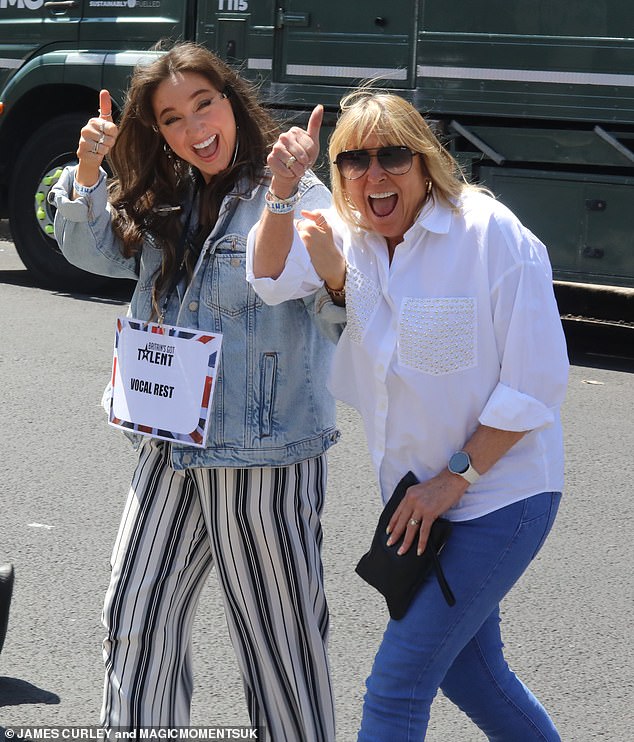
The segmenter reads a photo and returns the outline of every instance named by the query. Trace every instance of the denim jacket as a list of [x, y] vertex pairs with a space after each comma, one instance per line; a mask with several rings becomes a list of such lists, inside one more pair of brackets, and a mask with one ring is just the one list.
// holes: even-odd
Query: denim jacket
[[[274, 307], [265, 305], [245, 279], [246, 234], [263, 212], [266, 187], [261, 185], [231, 193], [223, 201], [217, 223], [205, 242], [189, 285], [183, 281], [173, 292], [165, 312], [165, 324], [223, 333], [223, 342], [211, 413], [207, 445], [205, 449], [174, 442], [171, 446], [174, 468], [286, 466], [322, 453], [340, 438], [335, 425], [335, 403], [325, 387], [334, 345], [326, 336], [336, 337], [334, 312], [329, 320], [329, 303], [324, 294], [286, 302]], [[76, 266], [93, 273], [137, 280], [128, 314], [143, 321], [151, 316], [151, 290], [163, 255], [150, 234], [146, 235], [139, 257], [123, 258], [120, 242], [112, 230], [104, 171], [95, 191], [74, 201], [68, 198], [73, 186], [74, 167], [66, 168], [49, 196], [56, 207], [55, 236], [65, 257]], [[300, 183], [301, 198], [297, 210], [328, 207], [330, 200], [329, 192], [311, 172]], [[189, 212], [189, 204], [184, 204], [183, 212]]]

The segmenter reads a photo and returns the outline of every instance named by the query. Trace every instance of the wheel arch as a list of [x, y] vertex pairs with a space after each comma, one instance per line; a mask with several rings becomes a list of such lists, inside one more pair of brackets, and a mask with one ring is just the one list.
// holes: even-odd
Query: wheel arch
[[3, 112], [0, 116], [0, 216], [7, 216], [8, 184], [12, 176], [13, 169], [22, 149], [29, 139], [46, 121], [66, 113], [82, 113], [88, 118], [97, 114], [99, 90], [107, 86], [113, 96], [113, 113], [116, 120], [120, 112], [130, 74], [138, 63], [155, 58], [160, 52], [150, 52], [141, 50], [95, 51], [89, 52], [71, 49], [46, 52], [31, 59], [14, 73], [0, 93], [0, 102]]
[[[30, 138], [48, 120], [69, 112], [84, 112], [90, 115], [90, 111], [95, 109], [95, 91], [88, 87], [60, 85], [42, 85], [27, 92], [10, 110], [2, 122], [0, 130], [0, 148], [1, 180], [4, 192], [3, 206], [6, 210], [6, 192], [14, 166], [24, 146]], [[79, 130], [76, 138], [79, 140]]]

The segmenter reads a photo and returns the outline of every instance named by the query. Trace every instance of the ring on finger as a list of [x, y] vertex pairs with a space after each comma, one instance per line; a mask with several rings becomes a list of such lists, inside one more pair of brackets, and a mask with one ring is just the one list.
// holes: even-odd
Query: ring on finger
[[94, 141], [92, 149], [92, 153], [95, 154], [99, 154], [99, 146], [100, 142], [98, 141]]
[[419, 526], [421, 522], [421, 520], [413, 518], [412, 517], [409, 521], [408, 525], [415, 527]]
[[102, 131], [98, 141], [98, 144], [103, 144], [105, 140], [105, 133]]
[[291, 169], [294, 163], [297, 162], [297, 158], [291, 155], [289, 159], [288, 159], [286, 163], [286, 167], [287, 169]]

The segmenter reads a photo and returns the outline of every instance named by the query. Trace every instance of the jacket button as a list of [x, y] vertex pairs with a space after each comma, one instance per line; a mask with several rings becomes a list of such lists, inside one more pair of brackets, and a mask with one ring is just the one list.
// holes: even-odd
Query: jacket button
[[183, 457], [183, 463], [186, 465], [190, 464], [192, 460], [192, 456], [189, 454], [185, 454]]
[[193, 311], [197, 311], [199, 305], [197, 301], [191, 301], [188, 305], [188, 309], [193, 312]]

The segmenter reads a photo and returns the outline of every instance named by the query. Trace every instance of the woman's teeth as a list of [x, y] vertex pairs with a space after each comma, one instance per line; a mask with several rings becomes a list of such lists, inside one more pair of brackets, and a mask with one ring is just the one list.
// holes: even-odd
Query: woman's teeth
[[199, 150], [203, 149], [211, 145], [215, 140], [217, 136], [218, 135], [213, 135], [201, 143], [195, 144], [193, 146], [194, 149]]
[[387, 192], [385, 193], [381, 193], [368, 195], [370, 199], [381, 199], [388, 198], [397, 194], [394, 192]]
[[385, 217], [390, 215], [394, 210], [398, 200], [398, 196], [396, 192], [385, 192], [383, 193], [378, 193], [370, 194], [368, 199], [370, 208], [375, 216], [380, 217]]

